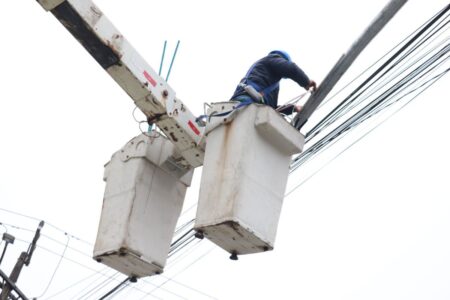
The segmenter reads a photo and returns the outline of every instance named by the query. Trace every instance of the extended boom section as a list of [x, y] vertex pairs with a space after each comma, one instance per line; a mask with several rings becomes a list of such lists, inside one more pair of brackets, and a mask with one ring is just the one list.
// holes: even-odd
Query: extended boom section
[[173, 89], [155, 72], [93, 2], [89, 0], [37, 0], [44, 8], [52, 13], [133, 100], [142, 112], [148, 117], [149, 121], [156, 124], [174, 144], [180, 155], [175, 155], [172, 160], [178, 167], [185, 168], [197, 167], [203, 165], [204, 151], [202, 144], [203, 129], [196, 124], [195, 117], [183, 103], [177, 98]]

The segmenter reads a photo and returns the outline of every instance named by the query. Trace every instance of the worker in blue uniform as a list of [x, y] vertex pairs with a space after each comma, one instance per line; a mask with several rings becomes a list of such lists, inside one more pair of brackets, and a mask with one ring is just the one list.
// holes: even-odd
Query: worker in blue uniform
[[[316, 82], [310, 79], [291, 59], [287, 52], [279, 50], [275, 50], [259, 60], [251, 66], [246, 75], [239, 83], [231, 99], [231, 100], [240, 102], [251, 101], [268, 105], [275, 109], [279, 108], [278, 104], [279, 84], [280, 80], [284, 78], [288, 78], [294, 81], [307, 90], [315, 91], [317, 87]], [[303, 106], [297, 105], [289, 105], [281, 108], [278, 112], [288, 115], [301, 110]]]

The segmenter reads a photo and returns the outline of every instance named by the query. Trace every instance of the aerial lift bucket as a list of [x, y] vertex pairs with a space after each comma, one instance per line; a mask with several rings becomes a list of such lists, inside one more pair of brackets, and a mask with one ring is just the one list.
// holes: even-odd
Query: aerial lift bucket
[[99, 227], [94, 250], [94, 258], [99, 261], [129, 276], [142, 277], [163, 272], [177, 220], [181, 211], [186, 191], [192, 179], [193, 170], [178, 169], [172, 161], [177, 156], [173, 144], [162, 136], [152, 138], [143, 134], [134, 138], [112, 156], [111, 160], [105, 166], [104, 178], [106, 185]]
[[[292, 154], [301, 152], [304, 142], [304, 136], [293, 127], [278, 113], [270, 107], [265, 105], [253, 104], [235, 111], [236, 102], [214, 103], [209, 110], [210, 120], [206, 126], [206, 148], [195, 227], [197, 235], [202, 235], [232, 254], [232, 258], [240, 254], [256, 253], [273, 249], [278, 223], [283, 201]], [[232, 110], [230, 114], [225, 113]]]

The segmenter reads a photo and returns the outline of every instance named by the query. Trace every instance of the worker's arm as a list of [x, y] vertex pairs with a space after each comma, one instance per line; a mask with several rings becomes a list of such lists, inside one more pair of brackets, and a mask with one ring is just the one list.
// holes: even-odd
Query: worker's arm
[[271, 70], [278, 76], [281, 78], [288, 78], [294, 81], [307, 90], [312, 81], [311, 81], [304, 71], [294, 63], [286, 60], [280, 57], [273, 57], [269, 62]]
[[307, 88], [305, 89], [310, 90], [313, 92], [315, 92], [317, 89], [317, 85], [315, 81], [314, 80], [310, 80], [310, 82], [307, 87]]

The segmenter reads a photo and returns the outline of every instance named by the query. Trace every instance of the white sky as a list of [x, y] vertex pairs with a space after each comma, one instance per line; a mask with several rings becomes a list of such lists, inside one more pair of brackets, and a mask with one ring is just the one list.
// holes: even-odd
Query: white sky
[[[325, 168], [285, 200], [274, 252], [243, 256], [236, 262], [228, 260], [228, 254], [217, 248], [176, 277], [177, 281], [219, 299], [450, 299], [450, 193], [448, 188], [450, 147], [446, 141], [449, 109], [449, 80], [447, 76], [392, 118]], [[132, 116], [133, 102], [54, 18], [33, 1], [0, 1], [1, 58], [0, 86], [0, 207], [45, 220], [91, 243], [95, 240], [103, 194], [103, 166], [114, 152], [140, 131]], [[168, 83], [195, 114], [202, 114], [203, 102], [227, 101], [239, 80], [254, 61], [274, 49], [285, 49], [310, 77], [320, 82], [335, 62], [388, 1], [263, 1], [183, 1], [179, 0], [151, 1], [136, 0], [120, 1], [97, 0], [95, 2], [149, 63], [158, 71], [164, 39], [169, 41], [166, 66], [178, 39], [182, 42]], [[447, 4], [445, 0], [413, 0], [407, 4], [358, 59], [343, 81], [349, 80]], [[19, 286], [31, 297], [43, 293], [59, 258], [38, 248], [30, 265], [22, 271]], [[85, 269], [72, 270], [71, 262], [63, 260], [46, 297], [91, 274]], [[37, 222], [0, 211], [0, 222], [35, 230]], [[8, 274], [20, 251], [25, 251], [28, 244], [17, 242], [8, 250], [1, 267]], [[188, 299], [212, 299], [176, 284], [166, 284], [167, 289]], [[303, 91], [295, 85], [283, 82], [281, 100], [287, 100]], [[197, 171], [186, 200], [191, 203], [196, 201], [201, 170]], [[46, 226], [42, 232], [65, 243], [64, 234]], [[205, 241], [205, 246], [184, 259], [190, 263], [212, 246]], [[155, 295], [161, 299], [184, 299], [159, 290]], [[9, 228], [9, 232], [30, 240], [33, 234]], [[42, 238], [39, 243], [59, 253], [63, 250]], [[88, 260], [93, 269], [102, 267]], [[81, 249], [82, 245], [75, 240], [73, 246]]]

